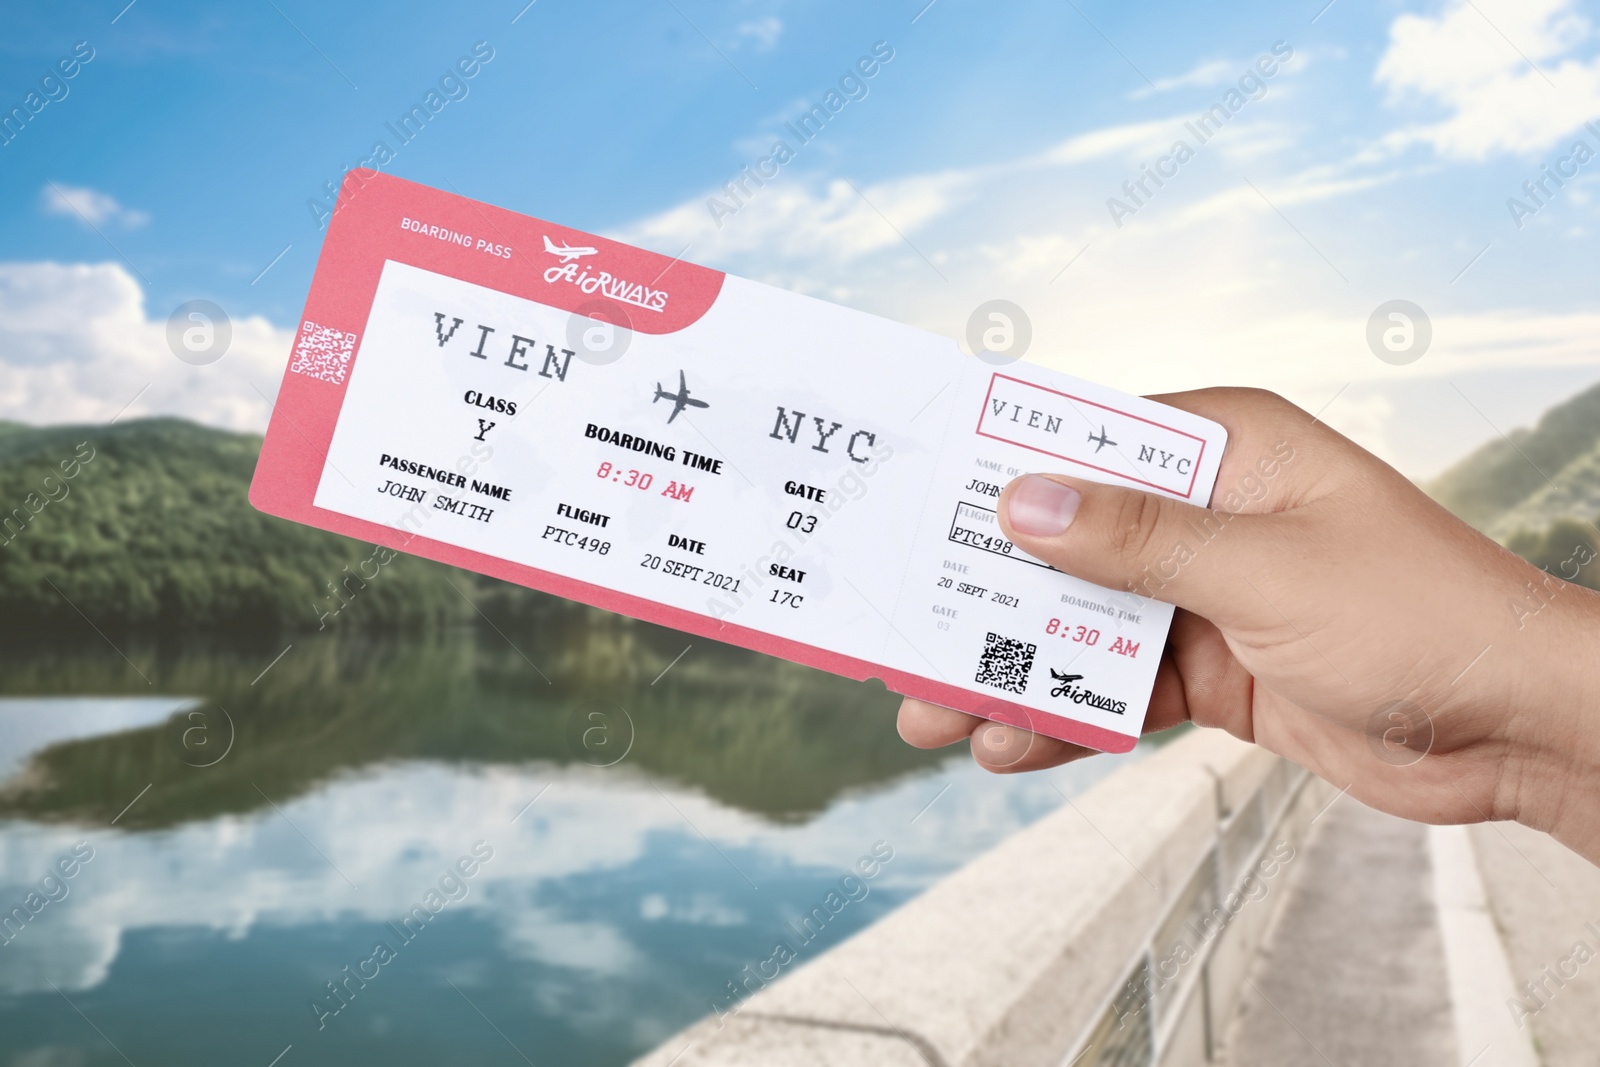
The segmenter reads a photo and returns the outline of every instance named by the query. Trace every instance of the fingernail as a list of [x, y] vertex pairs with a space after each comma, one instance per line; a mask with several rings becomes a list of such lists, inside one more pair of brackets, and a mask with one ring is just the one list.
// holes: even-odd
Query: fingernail
[[1038, 475], [1028, 475], [1015, 485], [1008, 498], [1007, 516], [1011, 525], [1019, 532], [1034, 536], [1056, 536], [1066, 531], [1074, 520], [1081, 502], [1081, 494], [1075, 489]]

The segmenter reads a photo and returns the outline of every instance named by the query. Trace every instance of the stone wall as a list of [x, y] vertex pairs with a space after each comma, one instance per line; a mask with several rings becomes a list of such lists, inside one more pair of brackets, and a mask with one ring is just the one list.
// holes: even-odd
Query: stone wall
[[736, 1015], [703, 1020], [636, 1062], [636, 1067], [769, 1067], [872, 1064], [887, 1067], [1132, 1067], [1206, 1064], [1235, 1006], [1250, 959], [1285, 894], [1288, 872], [1313, 821], [1335, 791], [1288, 762], [1215, 731], [1196, 730], [1109, 777], [1058, 811], [1013, 836], [874, 925], [752, 996]]

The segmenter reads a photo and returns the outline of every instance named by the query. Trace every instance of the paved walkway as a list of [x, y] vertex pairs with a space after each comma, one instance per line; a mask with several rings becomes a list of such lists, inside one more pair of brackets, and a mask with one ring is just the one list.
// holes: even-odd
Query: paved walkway
[[1600, 871], [1544, 834], [1511, 824], [1436, 829], [1399, 820], [1342, 797], [1322, 817], [1285, 890], [1290, 894], [1251, 969], [1236, 1015], [1222, 1040], [1227, 1067], [1473, 1067], [1539, 1063], [1546, 1067], [1596, 1067], [1600, 1062]]
[[[1531, 1013], [1520, 1021], [1532, 1028], [1544, 1067], [1593, 1067], [1600, 1062], [1600, 871], [1544, 834], [1511, 823], [1474, 826], [1470, 831], [1489, 898], [1490, 909], [1501, 934], [1516, 990]], [[1522, 984], [1535, 983], [1537, 996], [1530, 996]]]
[[1225, 1036], [1226, 1064], [1237, 1067], [1458, 1067], [1445, 961], [1429, 861], [1428, 828], [1381, 814], [1346, 797], [1338, 800], [1318, 819], [1317, 830], [1286, 888], [1290, 895], [1253, 966], [1230, 1032]]

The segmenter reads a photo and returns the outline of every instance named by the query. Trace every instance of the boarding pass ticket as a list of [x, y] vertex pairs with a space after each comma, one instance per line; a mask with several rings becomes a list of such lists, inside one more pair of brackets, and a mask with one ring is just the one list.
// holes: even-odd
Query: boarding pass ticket
[[967, 355], [949, 338], [366, 170], [346, 175], [254, 476], [250, 499], [261, 511], [857, 679], [879, 678], [890, 690], [1105, 751], [1129, 750], [1139, 736], [1173, 613], [1169, 604], [1092, 585], [1054, 569], [1009, 542], [996, 519], [1001, 486], [1024, 471], [1057, 471], [1206, 505], [1227, 439], [1214, 422], [1032, 365]]

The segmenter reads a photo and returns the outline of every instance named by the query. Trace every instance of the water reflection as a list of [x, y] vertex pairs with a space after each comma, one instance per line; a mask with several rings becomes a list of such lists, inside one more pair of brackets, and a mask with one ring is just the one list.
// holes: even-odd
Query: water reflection
[[[798, 947], [801, 965], [1115, 766], [1105, 759], [1045, 776], [994, 778], [972, 770], [965, 755], [911, 751], [894, 736], [892, 695], [710, 643], [683, 652], [687, 637], [586, 615], [556, 642], [467, 632], [407, 643], [306, 642], [251, 683], [280, 647], [126, 648], [136, 668], [106, 649], [11, 649], [3, 668], [0, 738], [14, 770], [0, 788], [0, 909], [22, 908], [0, 943], [0, 1060], [17, 1064], [228, 1063], [306, 1063], [622, 1063], [728, 999], [727, 984], [798, 927], [876, 841], [894, 851], [846, 906], [813, 919], [815, 939]], [[92, 848], [69, 879], [58, 863]]]

